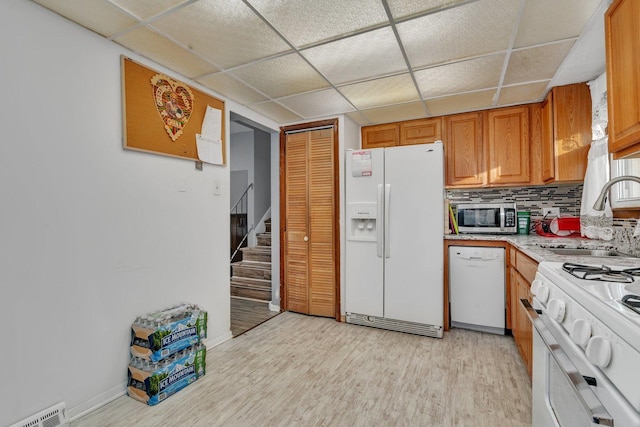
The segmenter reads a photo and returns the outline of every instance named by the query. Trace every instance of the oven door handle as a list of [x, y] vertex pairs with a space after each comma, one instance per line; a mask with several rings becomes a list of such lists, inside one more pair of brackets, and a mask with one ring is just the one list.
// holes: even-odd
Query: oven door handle
[[526, 310], [527, 315], [538, 332], [549, 352], [556, 362], [571, 385], [580, 403], [585, 411], [591, 418], [595, 424], [610, 426], [614, 425], [613, 420], [586, 381], [557, 342], [549, 330], [543, 319], [539, 316], [537, 311], [531, 305], [527, 299], [520, 299], [521, 306]]

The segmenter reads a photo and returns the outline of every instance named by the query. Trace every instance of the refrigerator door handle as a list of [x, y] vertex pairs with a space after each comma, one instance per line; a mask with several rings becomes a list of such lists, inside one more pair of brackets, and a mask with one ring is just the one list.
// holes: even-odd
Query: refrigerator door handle
[[383, 256], [383, 233], [382, 220], [384, 211], [383, 198], [383, 185], [378, 183], [377, 190], [377, 226], [376, 230], [377, 244], [377, 256], [381, 259]]
[[389, 220], [390, 202], [390, 184], [385, 184], [385, 190], [384, 213], [384, 238], [385, 254], [385, 258], [390, 258], [390, 233]]

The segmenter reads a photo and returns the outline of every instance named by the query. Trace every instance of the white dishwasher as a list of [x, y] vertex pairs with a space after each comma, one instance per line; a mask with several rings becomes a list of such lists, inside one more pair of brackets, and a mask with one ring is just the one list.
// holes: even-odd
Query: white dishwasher
[[455, 327], [505, 335], [505, 328], [506, 289], [505, 284], [505, 248], [491, 247], [449, 246], [449, 293], [451, 326]]

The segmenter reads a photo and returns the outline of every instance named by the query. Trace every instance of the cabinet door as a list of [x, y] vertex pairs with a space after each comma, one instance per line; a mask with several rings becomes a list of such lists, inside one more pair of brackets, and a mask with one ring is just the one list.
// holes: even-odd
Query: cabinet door
[[397, 146], [399, 143], [399, 123], [391, 123], [389, 124], [385, 124], [361, 127], [362, 139], [362, 149], [388, 147]]
[[640, 3], [636, 0], [615, 0], [605, 14], [605, 33], [607, 80], [609, 151], [616, 154], [615, 158], [640, 151], [640, 94], [640, 39], [639, 28], [637, 24], [640, 20]]
[[442, 120], [441, 117], [433, 118], [407, 121], [399, 123], [400, 135], [399, 145], [406, 145], [432, 143], [442, 139]]
[[525, 364], [530, 378], [532, 374], [532, 326], [525, 309], [520, 302], [521, 299], [525, 299], [531, 301], [529, 290], [530, 287], [528, 282], [520, 274], [516, 272], [517, 304], [516, 309], [517, 313], [517, 317], [516, 321], [517, 327], [516, 341], [518, 349]]
[[592, 138], [591, 123], [592, 119], [590, 91], [586, 83], [554, 87], [552, 91], [553, 97], [553, 137], [555, 148], [555, 163], [554, 182], [574, 182], [583, 181], [586, 171], [588, 152]]
[[483, 155], [482, 113], [468, 113], [445, 117], [445, 127], [446, 137], [444, 145], [445, 150], [446, 182], [447, 187], [476, 187], [484, 185], [485, 177]]
[[553, 116], [554, 118], [553, 101], [553, 91], [550, 91], [547, 97], [541, 106], [541, 136], [542, 140], [541, 173], [541, 178], [543, 182], [549, 182], [554, 180], [555, 176], [555, 154], [554, 131]]
[[488, 121], [488, 134], [487, 141], [489, 184], [528, 184], [530, 180], [529, 116], [529, 106], [520, 106], [489, 111], [487, 115]]

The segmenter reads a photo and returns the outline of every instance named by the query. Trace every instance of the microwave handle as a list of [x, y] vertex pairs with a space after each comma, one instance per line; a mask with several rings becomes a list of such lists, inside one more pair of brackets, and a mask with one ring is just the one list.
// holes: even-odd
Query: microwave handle
[[501, 206], [500, 209], [500, 230], [503, 231], [505, 230], [505, 211], [504, 207]]
[[613, 426], [613, 419], [600, 402], [583, 376], [582, 376], [566, 354], [555, 340], [543, 320], [531, 305], [527, 299], [520, 299], [520, 309], [524, 309], [529, 319], [547, 348], [548, 353], [552, 356], [571, 385], [576, 395], [586, 414], [597, 424], [609, 426]]

